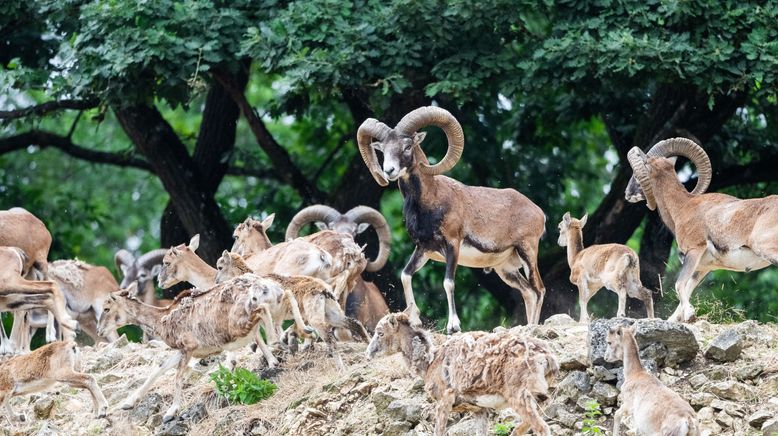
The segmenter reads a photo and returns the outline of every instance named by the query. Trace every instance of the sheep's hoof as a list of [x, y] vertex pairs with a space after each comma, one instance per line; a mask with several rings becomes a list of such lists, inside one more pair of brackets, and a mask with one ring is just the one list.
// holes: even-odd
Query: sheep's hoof
[[128, 401], [120, 405], [120, 408], [123, 410], [129, 410], [133, 409], [135, 405], [133, 401]]
[[96, 413], [96, 418], [106, 418], [107, 416], [107, 406], [101, 406]]
[[173, 420], [176, 416], [176, 414], [165, 414], [162, 419], [163, 424], [164, 423], [167, 423]]
[[24, 413], [16, 415], [16, 420], [20, 422], [26, 422], [26, 417]]

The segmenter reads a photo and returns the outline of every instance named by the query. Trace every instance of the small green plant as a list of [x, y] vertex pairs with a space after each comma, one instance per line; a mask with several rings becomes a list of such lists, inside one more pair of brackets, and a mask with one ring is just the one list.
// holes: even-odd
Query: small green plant
[[511, 434], [515, 426], [515, 423], [496, 423], [493, 429], [493, 433], [497, 436], [507, 436]]
[[233, 403], [239, 403], [248, 405], [256, 403], [272, 396], [277, 389], [277, 386], [268, 380], [261, 379], [255, 374], [243, 368], [236, 368], [233, 372], [221, 365], [219, 369], [210, 375], [216, 386], [216, 391], [218, 395], [226, 398]]
[[599, 435], [604, 434], [603, 429], [597, 425], [597, 422], [602, 413], [600, 409], [600, 405], [597, 401], [593, 400], [588, 402], [585, 404], [584, 421], [583, 419], [582, 433], [585, 435]]

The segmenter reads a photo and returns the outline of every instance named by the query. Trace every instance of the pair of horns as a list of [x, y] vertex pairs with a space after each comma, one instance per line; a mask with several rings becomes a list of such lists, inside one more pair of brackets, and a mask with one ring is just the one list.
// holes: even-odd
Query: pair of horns
[[303, 209], [294, 216], [287, 228], [285, 239], [288, 241], [297, 237], [301, 228], [311, 222], [324, 222], [328, 224], [338, 220], [344, 219], [355, 224], [366, 223], [372, 226], [378, 235], [379, 243], [379, 251], [375, 260], [368, 262], [365, 270], [372, 272], [380, 270], [386, 263], [390, 254], [391, 234], [389, 227], [383, 215], [375, 209], [365, 206], [357, 206], [343, 214], [331, 207], [324, 205], [313, 205]]
[[637, 147], [633, 147], [628, 154], [628, 160], [633, 170], [633, 176], [639, 184], [646, 200], [648, 207], [653, 211], [656, 207], [656, 203], [649, 177], [649, 173], [646, 162], [648, 157], [664, 157], [681, 156], [690, 160], [697, 167], [698, 180], [692, 194], [697, 195], [704, 193], [709, 186], [712, 178], [712, 168], [709, 157], [701, 147], [690, 139], [678, 137], [660, 141], [649, 150], [647, 154]]
[[371, 174], [379, 185], [384, 186], [388, 185], [388, 181], [379, 165], [376, 153], [371, 144], [373, 138], [380, 142], [385, 140], [392, 131], [404, 137], [410, 137], [421, 128], [432, 125], [441, 128], [447, 136], [448, 144], [447, 152], [441, 161], [434, 165], [430, 165], [425, 162], [420, 162], [420, 171], [425, 174], [432, 175], [442, 174], [453, 168], [460, 158], [464, 147], [464, 135], [460, 124], [452, 114], [439, 107], [428, 106], [416, 109], [403, 117], [393, 130], [385, 124], [373, 118], [366, 119], [359, 128], [357, 134], [357, 139], [360, 153]]

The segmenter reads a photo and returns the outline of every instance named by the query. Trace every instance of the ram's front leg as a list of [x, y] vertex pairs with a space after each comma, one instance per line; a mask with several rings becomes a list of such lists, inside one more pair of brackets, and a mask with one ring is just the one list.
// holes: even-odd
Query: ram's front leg
[[406, 305], [407, 306], [405, 311], [408, 315], [413, 325], [421, 325], [420, 313], [415, 301], [412, 286], [412, 276], [427, 263], [428, 257], [424, 254], [424, 250], [419, 247], [416, 247], [401, 274], [401, 279]]
[[446, 293], [448, 306], [448, 311], [447, 332], [449, 335], [461, 331], [460, 322], [458, 317], [454, 295], [455, 285], [455, 276], [459, 253], [459, 241], [450, 241], [447, 246], [445, 251], [446, 267], [444, 282], [444, 288]]

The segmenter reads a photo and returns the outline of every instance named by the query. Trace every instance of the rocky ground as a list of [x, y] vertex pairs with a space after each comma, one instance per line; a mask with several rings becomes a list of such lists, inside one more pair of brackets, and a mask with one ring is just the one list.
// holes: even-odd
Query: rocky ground
[[[172, 371], [158, 382], [136, 408], [128, 412], [116, 408], [171, 351], [159, 343], [142, 344], [128, 343], [122, 338], [114, 344], [82, 348], [83, 368], [96, 377], [111, 406], [108, 419], [93, 418], [89, 394], [61, 385], [49, 392], [13, 399], [14, 408], [28, 415], [26, 423], [10, 426], [3, 420], [1, 435], [148, 435], [234, 435], [349, 435], [431, 435], [433, 406], [424, 392], [421, 380], [410, 378], [398, 356], [367, 362], [363, 355], [365, 344], [341, 345], [346, 371], [337, 371], [331, 358], [318, 350], [286, 357], [279, 370], [266, 371], [260, 355], [246, 351], [239, 353], [239, 365], [273, 380], [280, 387], [274, 396], [254, 406], [231, 405], [216, 395], [208, 374], [216, 368], [216, 360], [196, 363], [187, 382], [183, 412], [178, 420], [163, 425], [160, 419], [172, 398]], [[751, 322], [729, 325], [716, 325], [701, 321], [687, 327], [656, 320], [638, 322], [637, 335], [644, 363], [656, 372], [662, 381], [687, 399], [697, 411], [706, 435], [756, 435], [778, 433], [778, 327]], [[558, 353], [563, 370], [549, 400], [544, 405], [546, 419], [555, 435], [582, 434], [586, 403], [595, 400], [604, 414], [594, 421], [609, 433], [621, 381], [621, 369], [611, 367], [602, 360], [602, 336], [611, 324], [625, 320], [597, 320], [589, 327], [576, 324], [566, 316], [555, 316], [545, 326], [516, 328], [550, 341]], [[471, 435], [469, 416], [453, 415], [449, 425], [450, 435]], [[491, 426], [514, 421], [509, 414], [491, 416]]]

